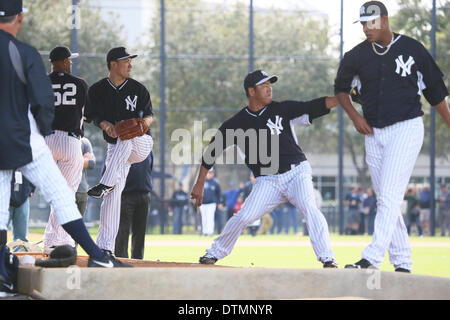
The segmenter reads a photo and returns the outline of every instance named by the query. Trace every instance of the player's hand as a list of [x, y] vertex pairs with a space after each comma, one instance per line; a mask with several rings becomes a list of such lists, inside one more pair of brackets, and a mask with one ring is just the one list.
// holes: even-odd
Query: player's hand
[[118, 136], [115, 130], [115, 129], [114, 125], [109, 122], [105, 121], [104, 120], [102, 127], [102, 128], [106, 133], [106, 134], [112, 138], [117, 138]]
[[365, 135], [369, 134], [373, 134], [373, 130], [371, 126], [369, 125], [364, 117], [360, 115], [358, 115], [353, 121], [355, 127], [358, 132]]
[[204, 185], [198, 182], [196, 182], [191, 192], [191, 199], [194, 200], [194, 204], [197, 208], [198, 207], [202, 204], [203, 196]]

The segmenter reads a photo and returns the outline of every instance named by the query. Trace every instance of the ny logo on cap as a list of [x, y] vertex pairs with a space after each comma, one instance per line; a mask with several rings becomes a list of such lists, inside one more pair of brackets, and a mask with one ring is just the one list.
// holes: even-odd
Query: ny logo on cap
[[412, 66], [415, 62], [412, 56], [409, 56], [408, 60], [405, 63], [402, 55], [400, 55], [396, 58], [395, 63], [396, 61], [396, 71], [394, 71], [398, 74], [400, 74], [400, 70], [402, 70], [401, 76], [404, 77], [411, 74], [411, 68]]
[[276, 114], [275, 123], [270, 119], [268, 120], [266, 124], [269, 128], [271, 132], [271, 136], [272, 135], [276, 134], [279, 135], [283, 129], [282, 122], [282, 117], [281, 117], [277, 115]]
[[126, 105], [127, 103], [126, 109], [132, 111], [136, 110], [137, 102], [138, 97], [135, 95], [133, 100], [131, 100], [130, 96], [127, 96], [126, 100], [125, 98]]
[[361, 15], [365, 14], [365, 7], [363, 6], [361, 6], [360, 11], [360, 15]]

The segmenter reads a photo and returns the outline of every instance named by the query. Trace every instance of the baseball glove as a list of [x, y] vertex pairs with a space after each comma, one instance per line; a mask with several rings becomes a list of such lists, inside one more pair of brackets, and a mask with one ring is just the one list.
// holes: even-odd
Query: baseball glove
[[358, 86], [356, 86], [351, 89], [350, 94], [352, 101], [359, 104], [362, 104], [361, 96], [359, 91], [357, 87]]
[[61, 245], [63, 246], [58, 246], [50, 253], [50, 257], [47, 259], [36, 259], [35, 266], [51, 268], [62, 268], [67, 267], [71, 265], [75, 265], [77, 258], [77, 253], [75, 248], [69, 245]]
[[115, 129], [116, 133], [121, 140], [127, 140], [131, 139], [135, 137], [144, 135], [148, 131], [148, 127], [145, 121], [141, 118], [131, 118], [133, 119], [124, 120], [119, 122], [115, 124]]

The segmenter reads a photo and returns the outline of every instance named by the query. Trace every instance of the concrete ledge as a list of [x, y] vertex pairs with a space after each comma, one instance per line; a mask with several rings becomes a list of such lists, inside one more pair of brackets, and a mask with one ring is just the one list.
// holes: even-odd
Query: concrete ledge
[[104, 299], [189, 300], [248, 300], [301, 299], [344, 299], [348, 297], [367, 299], [383, 299], [387, 300], [404, 299], [408, 300], [415, 299], [450, 299], [450, 278], [446, 278], [370, 270], [328, 269], [275, 269], [253, 268], [223, 268], [213, 266], [209, 267], [163, 267], [142, 267], [130, 269], [109, 269], [76, 267], [47, 269], [35, 267], [20, 267], [18, 286], [20, 293], [37, 296], [47, 299], [78, 300]]

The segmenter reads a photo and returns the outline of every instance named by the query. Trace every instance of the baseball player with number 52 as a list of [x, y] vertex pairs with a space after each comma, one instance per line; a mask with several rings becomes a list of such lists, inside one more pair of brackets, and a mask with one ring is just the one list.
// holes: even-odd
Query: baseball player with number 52
[[[52, 65], [52, 72], [49, 76], [51, 80], [55, 98], [55, 117], [52, 125], [53, 133], [45, 137], [46, 142], [58, 167], [63, 175], [72, 191], [75, 193], [81, 181], [83, 165], [83, 157], [81, 151], [81, 138], [83, 135], [83, 114], [87, 99], [88, 86], [85, 80], [71, 74], [72, 70], [72, 63], [71, 59], [78, 57], [78, 53], [72, 53], [67, 47], [61, 46], [56, 46], [50, 53], [49, 59]], [[48, 223], [45, 230], [44, 237], [44, 252], [49, 254], [54, 247], [67, 244], [75, 247], [75, 242], [59, 224], [56, 218], [52, 205]]]
[[[450, 114], [446, 99], [448, 91], [442, 79], [443, 75], [431, 56], [421, 43], [407, 36], [395, 33], [390, 30], [387, 10], [383, 3], [376, 1], [365, 2], [360, 9], [360, 22], [367, 39], [345, 54], [340, 64], [335, 83], [335, 92], [341, 105], [349, 116], [358, 132], [365, 135], [366, 160], [377, 197], [377, 212], [372, 242], [362, 251], [362, 259], [354, 264], [349, 264], [345, 268], [379, 268], [387, 250], [391, 261], [397, 272], [411, 272], [412, 267], [410, 246], [407, 232], [401, 212], [401, 204], [415, 163], [423, 143], [424, 129], [420, 99], [422, 92], [426, 99], [442, 117], [450, 129]], [[349, 95], [352, 83], [356, 78], [359, 89], [363, 115], [359, 114], [351, 103]]]

